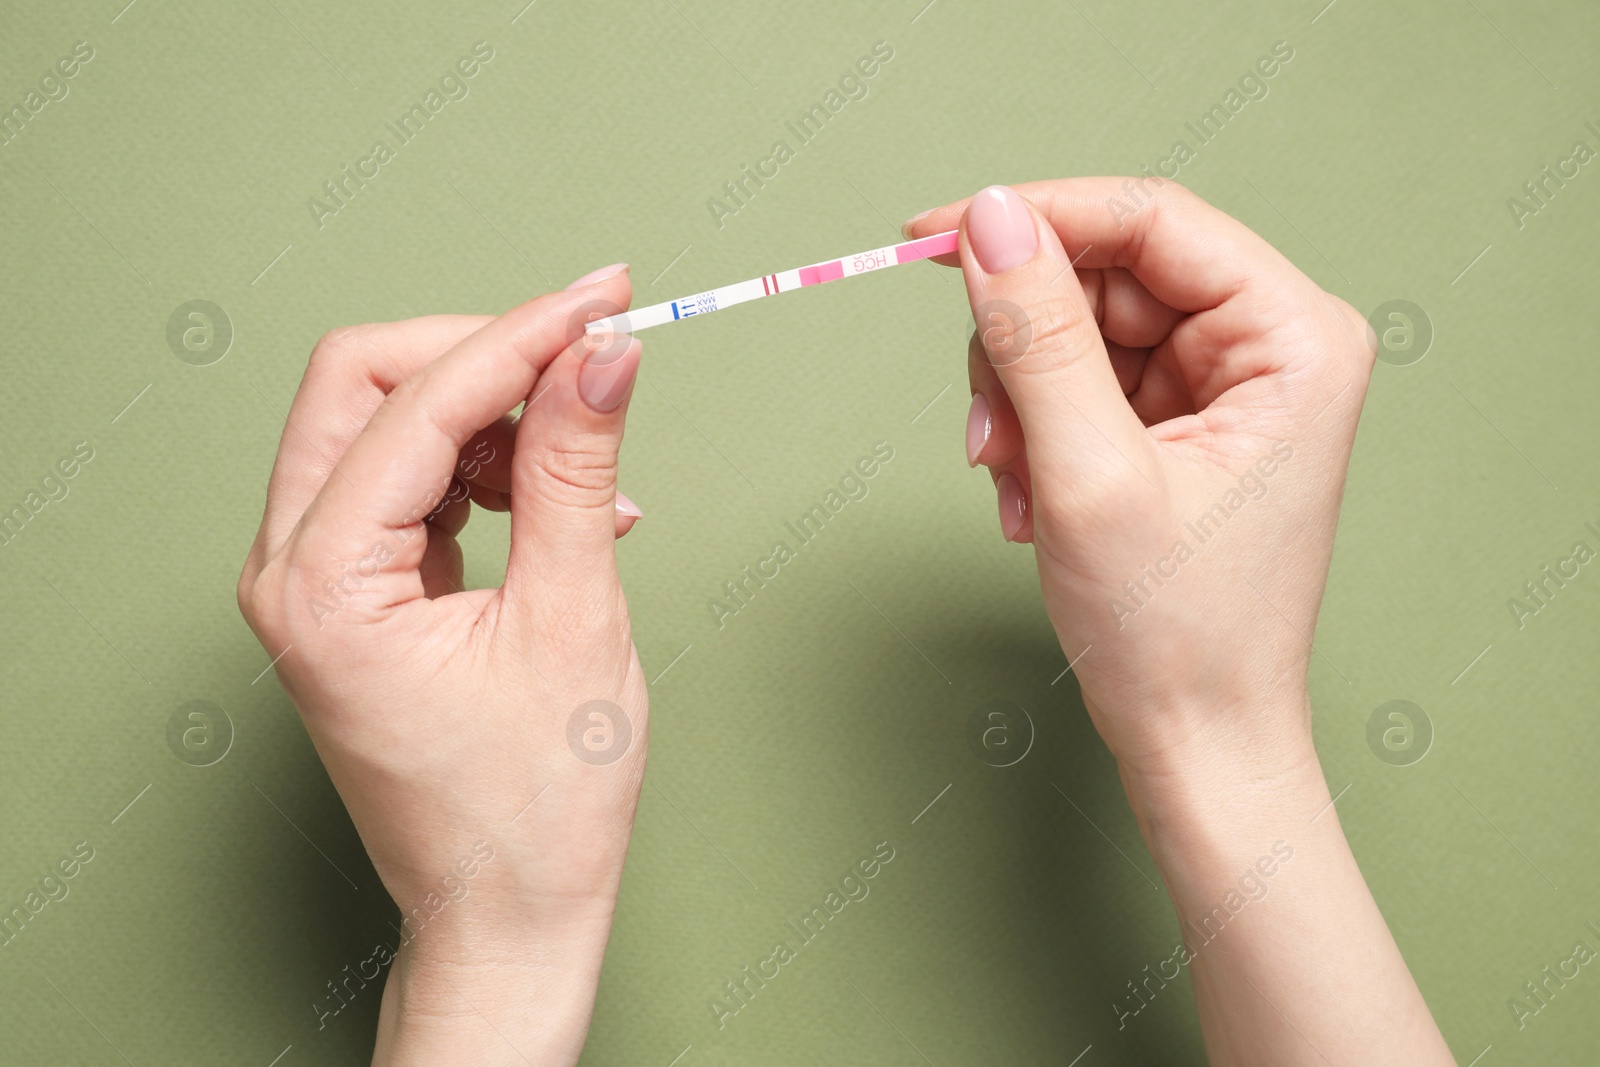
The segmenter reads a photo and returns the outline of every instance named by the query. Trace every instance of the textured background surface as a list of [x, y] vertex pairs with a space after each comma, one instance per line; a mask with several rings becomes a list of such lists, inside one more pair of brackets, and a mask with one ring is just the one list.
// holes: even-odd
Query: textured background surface
[[[1506, 200], [1580, 141], [1600, 150], [1600, 10], [1591, 4], [1481, 0], [1177, 3], [816, 2], [763, 12], [729, 1], [348, 4], [72, 0], [3, 8], [0, 99], [8, 109], [82, 39], [95, 55], [0, 153], [5, 375], [0, 412], [0, 505], [24, 504], [53, 465], [86, 441], [94, 458], [0, 550], [3, 637], [0, 910], [10, 911], [81, 840], [95, 857], [0, 953], [0, 1058], [7, 1063], [357, 1063], [370, 1047], [376, 988], [317, 1029], [325, 984], [390, 935], [388, 899], [232, 597], [286, 409], [313, 341], [332, 326], [444, 310], [497, 311], [601, 264], [629, 259], [643, 303], [893, 240], [902, 217], [996, 181], [1138, 170], [1190, 142], [1180, 180], [1263, 233], [1315, 279], [1367, 312], [1400, 298], [1422, 307], [1435, 337], [1420, 363], [1379, 366], [1362, 426], [1312, 673], [1320, 751], [1358, 857], [1457, 1057], [1487, 1066], [1595, 1062], [1600, 972], [1588, 966], [1519, 1031], [1506, 1002], [1600, 924], [1595, 724], [1600, 563], [1588, 566], [1519, 629], [1506, 602], [1581, 540], [1600, 550], [1595, 414], [1600, 163], [1588, 165], [1519, 226]], [[1177, 932], [1106, 755], [1087, 722], [1040, 605], [1029, 552], [1001, 544], [989, 480], [962, 463], [967, 313], [957, 276], [919, 265], [649, 334], [624, 457], [624, 486], [650, 516], [620, 549], [655, 714], [650, 769], [586, 1063], [1067, 1064], [1201, 1063], [1186, 977], [1118, 1029], [1126, 982], [1169, 953]], [[708, 601], [880, 440], [895, 458], [796, 561], [719, 631]], [[897, 850], [872, 887], [722, 1030], [708, 1004], [880, 840]], [[319, 227], [306, 203], [481, 40], [495, 57], [353, 200]], [[1005, 770], [983, 764], [964, 739], [969, 715], [990, 699], [1020, 703], [1038, 729], [1028, 758]], [[232, 723], [231, 749], [211, 767], [186, 766], [167, 744], [167, 720], [190, 700], [214, 702]], [[220, 306], [235, 334], [224, 359], [196, 368], [168, 349], [168, 316], [196, 298]], [[1418, 704], [1435, 734], [1424, 760], [1396, 767], [1368, 748], [1368, 717], [1393, 698]], [[1295, 56], [1209, 145], [1185, 130], [1280, 40]], [[811, 144], [785, 129], [881, 40], [895, 55]], [[795, 159], [719, 228], [706, 201], [780, 139]], [[505, 525], [481, 513], [466, 533], [470, 579], [492, 581]]]

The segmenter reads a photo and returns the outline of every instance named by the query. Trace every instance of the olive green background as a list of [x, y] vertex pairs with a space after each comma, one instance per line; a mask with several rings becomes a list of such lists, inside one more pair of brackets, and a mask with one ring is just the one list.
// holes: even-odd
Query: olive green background
[[[80, 39], [96, 56], [0, 155], [5, 389], [0, 404], [0, 511], [20, 502], [79, 441], [95, 456], [0, 554], [3, 625], [0, 911], [10, 911], [79, 840], [96, 856], [0, 955], [0, 1060], [7, 1064], [347, 1064], [369, 1054], [377, 987], [317, 1028], [325, 985], [392, 936], [390, 905], [297, 719], [233, 602], [285, 412], [312, 344], [330, 327], [445, 310], [495, 312], [607, 262], [629, 260], [641, 304], [895, 240], [900, 219], [993, 182], [1133, 170], [1156, 161], [1279, 40], [1295, 57], [1178, 178], [1263, 234], [1321, 284], [1367, 312], [1398, 298], [1421, 306], [1436, 336], [1420, 363], [1378, 366], [1360, 433], [1312, 669], [1318, 744], [1356, 855], [1460, 1062], [1560, 1065], [1600, 1059], [1600, 973], [1588, 966], [1519, 1031], [1506, 1002], [1600, 923], [1594, 704], [1600, 580], [1591, 564], [1519, 630], [1506, 602], [1600, 524], [1595, 412], [1600, 166], [1587, 166], [1519, 229], [1505, 201], [1580, 140], [1600, 149], [1600, 10], [1591, 4], [1479, 0], [1180, 3], [740, 3], [693, 0], [447, 4], [73, 0], [3, 7], [0, 100], [9, 109]], [[1204, 1062], [1185, 976], [1119, 1030], [1113, 1003], [1177, 941], [1176, 923], [1041, 608], [1030, 552], [1001, 543], [989, 479], [962, 462], [968, 312], [957, 275], [923, 264], [651, 332], [623, 455], [623, 485], [649, 516], [619, 549], [654, 712], [650, 769], [585, 1063], [1139, 1064]], [[708, 602], [880, 440], [895, 450], [869, 490], [720, 631]], [[881, 840], [897, 851], [870, 889], [721, 1030], [708, 1004]], [[306, 204], [480, 40], [495, 57], [343, 210], [317, 227]], [[1021, 704], [1038, 728], [1028, 757], [1004, 770], [982, 763], [964, 736], [973, 710], [993, 699]], [[223, 308], [236, 336], [220, 362], [191, 367], [168, 349], [168, 316], [194, 298]], [[168, 717], [192, 699], [224, 708], [236, 734], [223, 760], [199, 769], [168, 749]], [[1367, 747], [1368, 717], [1392, 698], [1417, 703], [1435, 731], [1425, 759], [1393, 767]], [[881, 40], [895, 55], [810, 145], [785, 130]], [[783, 139], [796, 157], [720, 228], [705, 202]], [[495, 583], [506, 524], [481, 513], [466, 532], [469, 580]]]

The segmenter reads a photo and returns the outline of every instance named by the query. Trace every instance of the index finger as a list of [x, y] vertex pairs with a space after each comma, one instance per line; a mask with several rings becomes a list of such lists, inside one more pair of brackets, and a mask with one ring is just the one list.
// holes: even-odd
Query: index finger
[[[1119, 267], [1127, 269], [1160, 301], [1181, 312], [1194, 313], [1216, 308], [1251, 285], [1267, 279], [1279, 284], [1288, 275], [1303, 277], [1288, 259], [1247, 227], [1174, 182], [1160, 178], [1076, 177], [1013, 185], [1052, 224], [1076, 267], [1083, 269]], [[967, 208], [970, 197], [918, 216], [904, 226], [908, 236], [915, 238], [956, 228]]]
[[402, 382], [492, 320], [492, 316], [436, 315], [401, 321], [349, 327], [330, 333], [317, 343], [286, 417], [279, 448], [268, 484], [266, 506], [257, 546], [268, 556], [275, 554], [328, 478], [341, 457], [388, 394]]
[[422, 540], [410, 536], [446, 490], [465, 442], [527, 398], [541, 372], [557, 354], [583, 335], [586, 309], [598, 300], [618, 308], [625, 307], [631, 294], [625, 274], [576, 290], [547, 294], [526, 303], [487, 323], [392, 390], [339, 462], [304, 515], [292, 538], [298, 559], [313, 568], [361, 558], [367, 567], [363, 579], [414, 571], [420, 558]]

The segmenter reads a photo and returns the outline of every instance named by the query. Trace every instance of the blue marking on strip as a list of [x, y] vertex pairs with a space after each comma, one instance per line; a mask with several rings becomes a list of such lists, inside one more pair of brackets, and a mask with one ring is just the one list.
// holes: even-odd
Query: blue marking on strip
[[678, 320], [680, 318], [677, 301], [671, 303], [671, 307], [673, 314], [674, 320]]

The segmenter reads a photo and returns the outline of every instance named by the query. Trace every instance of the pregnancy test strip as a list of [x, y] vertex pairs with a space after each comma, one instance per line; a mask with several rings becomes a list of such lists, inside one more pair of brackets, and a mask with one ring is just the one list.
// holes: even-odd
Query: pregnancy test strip
[[595, 320], [586, 325], [587, 332], [634, 333], [642, 329], [717, 311], [732, 305], [958, 251], [958, 230], [948, 232], [732, 284], [705, 292]]

